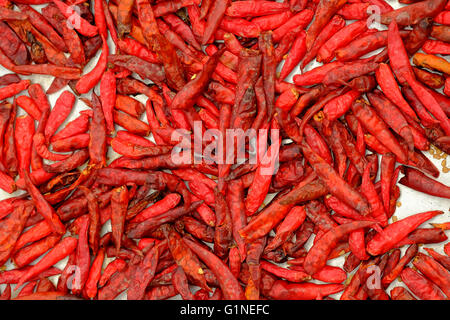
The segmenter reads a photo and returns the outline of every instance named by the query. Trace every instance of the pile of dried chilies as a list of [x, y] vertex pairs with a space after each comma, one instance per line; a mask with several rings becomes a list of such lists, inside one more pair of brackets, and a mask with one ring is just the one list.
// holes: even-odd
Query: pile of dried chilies
[[[434, 197], [450, 198], [450, 187], [435, 180], [440, 172], [423, 153], [434, 147], [450, 154], [450, 4], [447, 0], [403, 1], [400, 9], [394, 9], [384, 0], [247, 0], [93, 0], [4, 0], [0, 0], [0, 65], [13, 72], [0, 76], [0, 188], [7, 192], [26, 191], [0, 201], [0, 267], [11, 261], [13, 266], [0, 271], [0, 284], [4, 285], [0, 299], [114, 299], [126, 291], [128, 299], [165, 299], [179, 295], [184, 299], [373, 299], [450, 299], [450, 248], [445, 231], [450, 229], [450, 223], [432, 223], [432, 228], [419, 227], [444, 211], [414, 212], [399, 221], [394, 215], [400, 193], [397, 183]], [[214, 148], [211, 158], [198, 156], [193, 140], [203, 147], [229, 131], [250, 129], [267, 132], [257, 136], [258, 146], [266, 146], [255, 163], [239, 158], [228, 148], [225, 156]], [[23, 76], [37, 74], [55, 77], [47, 90]], [[374, 5], [382, 15], [376, 18], [386, 27], [381, 31], [370, 27]], [[89, 107], [67, 123], [73, 108], [82, 101]], [[444, 255], [431, 248], [419, 251], [420, 244], [443, 243]], [[182, 151], [199, 161], [177, 161], [176, 155]], [[340, 268], [328, 262], [345, 254], [345, 263]], [[84, 68], [97, 54], [98, 59], [88, 73]], [[286, 81], [298, 64], [303, 72]], [[62, 270], [54, 265], [67, 257], [68, 262]], [[49, 94], [59, 95], [52, 107], [48, 99]], [[322, 64], [315, 69], [306, 68], [313, 60]], [[373, 274], [379, 275], [379, 285], [373, 285]], [[244, 141], [247, 156], [253, 145]], [[214, 130], [215, 135], [205, 139], [207, 130]], [[401, 279], [404, 286], [394, 286], [395, 279]], [[133, 96], [145, 96], [145, 104]]]

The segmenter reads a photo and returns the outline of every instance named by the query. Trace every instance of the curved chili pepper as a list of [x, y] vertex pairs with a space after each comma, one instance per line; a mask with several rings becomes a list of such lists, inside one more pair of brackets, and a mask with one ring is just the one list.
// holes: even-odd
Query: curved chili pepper
[[68, 5], [61, 1], [57, 0], [53, 0], [54, 4], [58, 7], [61, 12], [68, 20], [77, 31], [81, 34], [88, 37], [92, 37], [98, 34], [98, 30], [97, 26], [93, 26]]
[[344, 0], [321, 0], [318, 4], [315, 12], [314, 19], [310, 27], [309, 26], [306, 42], [307, 51], [311, 50], [311, 49], [317, 36], [322, 28], [327, 24], [334, 14], [340, 10], [340, 8], [347, 2]]
[[345, 224], [343, 224], [329, 231], [324, 235], [315, 243], [306, 256], [304, 264], [304, 268], [308, 274], [314, 274], [324, 267], [330, 253], [337, 244], [338, 241], [344, 236], [356, 230], [371, 226], [376, 223], [371, 221], [356, 221]]
[[196, 101], [198, 97], [202, 94], [205, 89], [212, 74], [216, 68], [219, 58], [222, 54], [224, 50], [216, 52], [213, 56], [211, 56], [208, 60], [203, 69], [194, 79], [184, 86], [182, 90], [179, 91], [175, 97], [172, 102], [171, 107], [175, 109], [187, 109], [192, 107]]
[[106, 68], [109, 51], [106, 39], [103, 38], [102, 52], [98, 61], [95, 67], [88, 73], [82, 76], [78, 81], [76, 85], [76, 91], [81, 94], [89, 92], [100, 80]]
[[389, 250], [396, 245], [396, 243], [402, 239], [408, 234], [419, 226], [419, 225], [437, 215], [442, 214], [442, 211], [431, 211], [413, 215], [393, 223], [389, 225], [381, 232], [376, 235], [372, 240], [368, 242], [367, 247], [367, 251], [372, 255], [377, 255], [385, 252]]
[[51, 226], [54, 232], [58, 234], [62, 234], [65, 232], [65, 228], [59, 219], [54, 210], [39, 191], [34, 185], [31, 180], [27, 171], [22, 170], [22, 175], [25, 181], [25, 183], [38, 213], [43, 216], [46, 220]]
[[304, 283], [297, 284], [296, 282], [291, 284], [285, 281], [276, 280], [268, 293], [269, 296], [274, 299], [293, 300], [309, 300], [320, 299], [327, 296], [331, 294], [338, 293], [344, 289], [343, 285], [339, 284], [326, 284]]
[[286, 60], [280, 73], [279, 79], [282, 80], [286, 78], [300, 61], [303, 59], [306, 53], [306, 32], [302, 31], [297, 36], [293, 43]]
[[293, 188], [290, 192], [278, 199], [262, 210], [260, 214], [247, 225], [246, 227], [239, 231], [240, 235], [244, 238], [246, 242], [250, 242], [263, 236], [270, 232], [270, 230], [282, 220], [293, 206], [304, 201], [315, 199], [326, 194], [326, 189], [323, 183], [316, 179], [315, 174], [311, 174]]
[[422, 19], [428, 17], [433, 17], [439, 13], [444, 8], [446, 4], [446, 0], [426, 0], [403, 7], [383, 14], [381, 16], [381, 23], [385, 24], [389, 24], [393, 21], [400, 25], [414, 25]]

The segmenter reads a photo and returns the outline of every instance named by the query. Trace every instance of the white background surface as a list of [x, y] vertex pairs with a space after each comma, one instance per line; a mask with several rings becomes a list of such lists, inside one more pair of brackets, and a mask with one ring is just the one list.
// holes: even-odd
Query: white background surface
[[[444, 214], [434, 218], [429, 222], [445, 222], [450, 221], [450, 215], [449, 211], [450, 205], [450, 200], [431, 196], [417, 192], [399, 184], [401, 195], [398, 201], [399, 206], [394, 215], [397, 219], [401, 219], [413, 214], [431, 210], [441, 210], [445, 212]], [[34, 83], [40, 83], [44, 90], [47, 90], [54, 78], [50, 76], [36, 75], [30, 76], [21, 76], [22, 79], [30, 79]], [[81, 100], [77, 100], [72, 112], [66, 121], [60, 128], [64, 127], [66, 123], [78, 117], [79, 111], [89, 109]], [[439, 159], [434, 159], [427, 151], [425, 154], [442, 172], [442, 162], [448, 161], [447, 167], [450, 167], [450, 159], [447, 157]], [[450, 185], [450, 173], [442, 173], [437, 180], [447, 185]], [[52, 106], [63, 90], [71, 90], [67, 87], [54, 94], [47, 96]], [[330, 261], [327, 264], [342, 267], [344, 262], [344, 256]], [[92, 59], [84, 71], [84, 73], [88, 72], [94, 67], [100, 53], [100, 49], [95, 59]], [[11, 195], [0, 189], [0, 200], [22, 193], [24, 191], [19, 191]], [[431, 247], [441, 253], [444, 243], [427, 245], [425, 247]], [[307, 71], [320, 65], [315, 60], [304, 69]], [[109, 147], [108, 156], [111, 160], [118, 156]], [[386, 0], [395, 8], [399, 7], [398, 1]], [[67, 258], [55, 265], [62, 269], [66, 263]], [[388, 294], [391, 288], [402, 284], [397, 280], [387, 289]], [[146, 97], [141, 94], [135, 97], [145, 104]], [[298, 66], [291, 74], [288, 80], [292, 79], [292, 75], [300, 73]], [[0, 75], [11, 72], [0, 66]], [[104, 227], [103, 232], [109, 231], [109, 221]], [[15, 268], [9, 261], [7, 265], [7, 270]], [[114, 45], [109, 36], [110, 53]], [[18, 107], [18, 116], [25, 112]], [[122, 299], [126, 298], [126, 294], [122, 294], [117, 298]], [[57, 276], [50, 278], [56, 284], [57, 280]], [[420, 227], [431, 227], [428, 222]], [[331, 296], [338, 299], [341, 294], [336, 294]], [[98, 84], [94, 90], [99, 95]], [[40, 6], [32, 6], [40, 11]], [[2, 291], [6, 285], [1, 285], [0, 287]], [[402, 247], [402, 253], [404, 253], [406, 247]], [[107, 259], [104, 264], [105, 265], [111, 260]], [[386, 29], [383, 25], [377, 28]], [[90, 97], [90, 93], [86, 95], [81, 96]], [[448, 60], [449, 56], [442, 56]], [[174, 299], [180, 299], [177, 295]], [[450, 236], [449, 230], [446, 235]], [[307, 249], [311, 242], [308, 242]], [[139, 76], [135, 75], [134, 76], [139, 79]], [[146, 121], [144, 114], [143, 120]], [[26, 94], [25, 90], [22, 94]], [[313, 281], [319, 283], [321, 281]], [[93, 3], [90, 7], [93, 8]]]

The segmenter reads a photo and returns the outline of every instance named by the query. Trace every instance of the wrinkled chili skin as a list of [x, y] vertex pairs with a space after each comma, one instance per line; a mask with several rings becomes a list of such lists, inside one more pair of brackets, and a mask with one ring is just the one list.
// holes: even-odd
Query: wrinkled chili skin
[[429, 17], [433, 17], [444, 8], [446, 4], [446, 0], [429, 0], [417, 3], [399, 9], [385, 13], [381, 15], [381, 23], [386, 24], [396, 21], [397, 24], [405, 26], [406, 25], [414, 25], [424, 18]]
[[92, 96], [93, 107], [93, 111], [94, 111], [90, 126], [90, 138], [89, 147], [90, 161], [92, 165], [99, 166], [101, 167], [106, 165], [106, 125], [105, 117], [101, 106], [99, 98], [94, 94]]

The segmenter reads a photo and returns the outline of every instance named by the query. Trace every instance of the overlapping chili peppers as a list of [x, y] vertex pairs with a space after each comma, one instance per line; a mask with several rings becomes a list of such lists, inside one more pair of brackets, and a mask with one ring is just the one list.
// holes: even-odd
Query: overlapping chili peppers
[[[0, 284], [7, 284], [0, 299], [114, 299], [126, 291], [129, 299], [166, 299], [179, 295], [184, 299], [345, 299], [349, 300], [450, 299], [450, 246], [445, 244], [443, 254], [430, 248], [419, 250], [421, 244], [446, 243], [449, 222], [433, 223], [431, 228], [418, 227], [449, 210], [449, 206], [422, 213], [411, 212], [400, 221], [394, 216], [401, 190], [396, 183], [434, 197], [450, 199], [450, 187], [436, 180], [441, 173], [425, 155], [433, 145], [448, 154], [450, 150], [450, 6], [446, 0], [415, 1], [395, 10], [385, 0], [357, 1], [333, 0], [302, 1], [144, 0], [95, 0], [91, 9], [87, 1], [9, 1], [0, 2], [0, 64], [11, 72], [0, 77], [0, 186], [5, 192], [26, 191], [0, 201], [0, 265], [9, 266], [0, 272]], [[250, 142], [239, 136], [233, 141], [244, 144], [245, 159], [237, 159], [234, 148], [219, 146], [217, 138], [232, 130], [266, 132]], [[369, 9], [377, 5], [386, 31], [371, 28]], [[34, 74], [54, 76], [47, 91], [25, 77]], [[66, 124], [75, 105], [83, 103], [89, 107]], [[209, 157], [199, 155], [195, 142], [204, 150], [217, 141]], [[379, 287], [368, 284], [375, 267], [378, 271]], [[328, 261], [346, 255], [343, 267], [333, 266]], [[52, 266], [68, 257], [64, 270]], [[288, 79], [299, 64], [301, 73], [293, 75], [293, 84]], [[58, 94], [52, 106], [46, 94]], [[308, 65], [315, 60], [323, 65], [312, 69]], [[255, 162], [250, 162], [250, 152], [259, 154]], [[405, 286], [392, 284], [399, 276]], [[189, 160], [178, 161], [182, 150]], [[56, 284], [48, 278], [58, 275]]]

